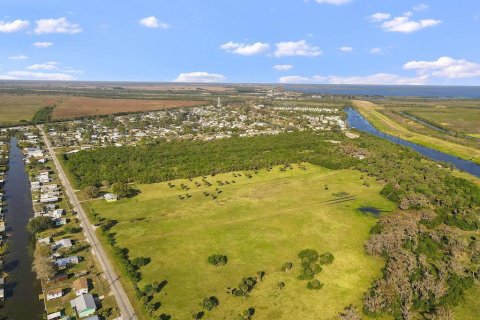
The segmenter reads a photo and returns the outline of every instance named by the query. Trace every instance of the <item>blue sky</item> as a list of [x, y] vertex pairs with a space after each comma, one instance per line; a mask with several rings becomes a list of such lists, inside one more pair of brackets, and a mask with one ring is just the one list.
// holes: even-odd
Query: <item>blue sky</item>
[[111, 81], [156, 81], [306, 83], [398, 84], [439, 84], [480, 85], [480, 3], [476, 0], [441, 1], [373, 0], [166, 0], [0, 0], [0, 79], [100, 80]]

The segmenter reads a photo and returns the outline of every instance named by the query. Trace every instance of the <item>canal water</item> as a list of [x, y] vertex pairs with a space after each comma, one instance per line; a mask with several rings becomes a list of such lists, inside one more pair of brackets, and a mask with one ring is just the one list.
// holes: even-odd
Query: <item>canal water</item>
[[5, 290], [5, 300], [4, 305], [0, 310], [1, 319], [18, 320], [35, 320], [40, 319], [44, 309], [43, 302], [38, 299], [41, 292], [41, 285], [36, 279], [35, 275], [32, 271], [32, 243], [30, 234], [27, 230], [27, 224], [33, 213], [29, 180], [25, 168], [22, 151], [17, 147], [17, 142], [14, 137], [10, 142], [9, 168], [5, 184], [5, 195], [7, 204], [5, 218], [8, 238], [7, 242], [9, 246], [8, 254], [4, 255], [4, 269], [7, 274]]
[[425, 147], [396, 137], [385, 134], [373, 127], [359, 112], [352, 108], [346, 109], [348, 126], [360, 130], [401, 145], [409, 147], [429, 158], [436, 161], [441, 161], [452, 164], [454, 166], [458, 169], [469, 173], [477, 177], [480, 177], [480, 165], [477, 164], [471, 161], [465, 160], [459, 158], [442, 152]]

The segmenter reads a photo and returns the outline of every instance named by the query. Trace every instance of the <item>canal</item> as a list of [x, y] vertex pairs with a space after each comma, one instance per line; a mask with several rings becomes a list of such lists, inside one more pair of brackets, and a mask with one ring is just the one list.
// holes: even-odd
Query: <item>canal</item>
[[44, 311], [43, 302], [38, 299], [41, 292], [41, 286], [35, 275], [32, 271], [32, 243], [30, 234], [27, 230], [27, 224], [33, 213], [32, 203], [29, 180], [26, 172], [22, 151], [18, 148], [16, 139], [12, 138], [10, 142], [9, 168], [5, 184], [5, 195], [7, 204], [5, 218], [7, 229], [7, 241], [9, 248], [8, 252], [4, 258], [4, 270], [7, 274], [5, 290], [5, 300], [4, 305], [1, 309], [1, 313], [2, 319], [17, 320], [32, 320], [41, 319], [41, 316]]
[[381, 138], [388, 140], [397, 144], [409, 147], [420, 153], [426, 157], [436, 161], [442, 161], [451, 164], [458, 169], [469, 173], [477, 177], [480, 177], [480, 165], [477, 164], [471, 161], [465, 160], [459, 158], [439, 151], [416, 144], [393, 136], [388, 135], [378, 130], [372, 125], [356, 110], [352, 108], [346, 108], [348, 126], [374, 135]]

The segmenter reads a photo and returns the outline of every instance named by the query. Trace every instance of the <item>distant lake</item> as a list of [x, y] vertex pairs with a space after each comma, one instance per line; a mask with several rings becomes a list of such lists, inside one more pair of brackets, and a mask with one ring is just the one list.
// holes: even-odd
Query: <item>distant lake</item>
[[375, 85], [289, 85], [282, 85], [286, 90], [312, 94], [322, 94], [349, 95], [381, 96], [388, 97], [412, 97], [435, 98], [458, 98], [465, 99], [480, 98], [480, 86], [397, 86]]

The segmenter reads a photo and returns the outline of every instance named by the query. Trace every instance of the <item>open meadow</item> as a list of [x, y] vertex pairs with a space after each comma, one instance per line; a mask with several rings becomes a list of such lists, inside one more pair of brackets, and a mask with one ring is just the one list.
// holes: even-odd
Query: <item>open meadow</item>
[[[118, 222], [110, 231], [115, 234], [116, 246], [129, 248], [129, 258], [148, 257], [152, 261], [141, 268], [142, 280], [137, 285], [142, 289], [150, 283], [166, 281], [165, 287], [155, 294], [153, 300], [162, 303], [155, 314], [170, 314], [173, 319], [190, 319], [191, 315], [202, 311], [201, 302], [205, 297], [215, 296], [220, 304], [211, 311], [206, 311], [202, 319], [234, 319], [248, 308], [255, 308], [255, 319], [292, 319], [292, 314], [297, 319], [335, 319], [345, 306], [353, 304], [361, 308], [363, 295], [374, 280], [380, 276], [384, 260], [365, 255], [364, 243], [370, 236], [369, 231], [376, 224], [378, 210], [385, 213], [394, 210], [395, 205], [379, 194], [382, 185], [354, 170], [331, 170], [312, 165], [304, 164], [253, 171], [224, 173], [220, 175], [133, 186], [139, 193], [133, 197], [110, 203], [100, 199], [83, 204], [92, 213]], [[319, 290], [307, 289], [308, 280], [297, 279], [303, 267], [297, 254], [304, 249], [313, 249], [320, 253], [330, 252], [335, 257], [332, 264], [323, 266], [323, 270], [314, 277], [325, 285]], [[249, 293], [243, 296], [235, 296], [232, 292], [245, 277], [257, 277], [257, 282]], [[217, 267], [207, 262], [207, 258], [214, 254], [227, 255], [227, 265]], [[132, 283], [124, 275], [122, 279], [137, 309], [141, 309], [142, 303], [136, 299]], [[282, 268], [288, 261], [294, 265], [291, 269], [282, 272]], [[111, 248], [106, 242], [106, 237], [102, 236], [106, 249], [113, 255]], [[258, 276], [259, 270], [265, 273], [262, 281]]]

